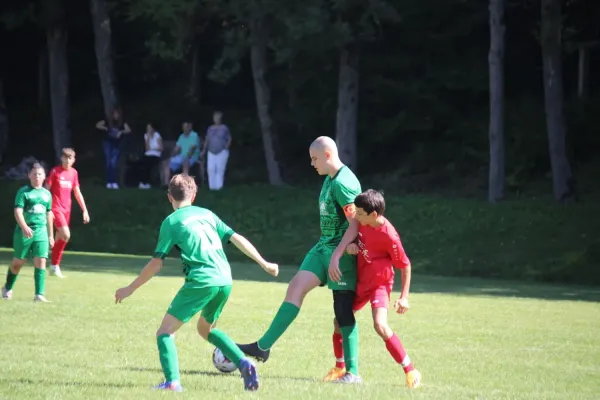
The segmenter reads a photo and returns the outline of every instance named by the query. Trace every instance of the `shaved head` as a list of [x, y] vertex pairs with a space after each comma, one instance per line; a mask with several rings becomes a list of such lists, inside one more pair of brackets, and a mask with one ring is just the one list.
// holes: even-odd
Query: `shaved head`
[[320, 136], [312, 142], [309, 149], [319, 152], [329, 152], [332, 157], [337, 157], [338, 152], [336, 144], [334, 140], [329, 137], [325, 136]]

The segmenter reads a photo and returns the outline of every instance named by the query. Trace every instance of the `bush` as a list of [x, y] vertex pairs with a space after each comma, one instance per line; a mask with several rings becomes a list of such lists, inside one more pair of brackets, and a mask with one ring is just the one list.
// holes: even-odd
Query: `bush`
[[[600, 284], [600, 235], [600, 223], [599, 202], [592, 201], [562, 206], [552, 203], [550, 199], [511, 200], [493, 207], [480, 200], [420, 196], [388, 197], [388, 217], [400, 232], [406, 250], [412, 261], [415, 273], [451, 276], [472, 276], [541, 281]], [[319, 235], [317, 198], [319, 189], [277, 188], [266, 186], [239, 186], [215, 193], [201, 190], [195, 204], [210, 208], [235, 230], [249, 238], [268, 259], [281, 263], [299, 265], [308, 249], [314, 244]], [[171, 210], [164, 191], [128, 189], [112, 191], [96, 186], [83, 185], [83, 190], [92, 219], [90, 225], [82, 226], [80, 209], [74, 204], [70, 250], [152, 255], [161, 221]], [[12, 202], [19, 184], [1, 183], [0, 220], [5, 228], [0, 234], [0, 245], [10, 247], [15, 224], [12, 212]], [[228, 251], [228, 256], [234, 260], [243, 260], [244, 256], [239, 251]]]

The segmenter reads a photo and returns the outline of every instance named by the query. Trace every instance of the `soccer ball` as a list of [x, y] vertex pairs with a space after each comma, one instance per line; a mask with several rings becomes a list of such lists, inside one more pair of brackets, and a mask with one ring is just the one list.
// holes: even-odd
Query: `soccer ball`
[[224, 373], [230, 373], [236, 370], [235, 364], [231, 361], [222, 353], [220, 349], [215, 348], [213, 352], [212, 360], [214, 365], [216, 369]]

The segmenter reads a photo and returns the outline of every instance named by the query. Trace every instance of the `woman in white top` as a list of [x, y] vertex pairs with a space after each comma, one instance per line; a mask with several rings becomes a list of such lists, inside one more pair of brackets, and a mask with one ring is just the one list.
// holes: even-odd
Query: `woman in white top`
[[161, 136], [158, 132], [156, 132], [152, 124], [147, 124], [147, 131], [144, 135], [145, 147], [145, 152], [143, 157], [138, 161], [137, 166], [139, 186], [140, 189], [148, 189], [151, 187], [150, 182], [151, 173], [158, 164], [159, 164], [161, 155], [163, 150], [163, 144]]

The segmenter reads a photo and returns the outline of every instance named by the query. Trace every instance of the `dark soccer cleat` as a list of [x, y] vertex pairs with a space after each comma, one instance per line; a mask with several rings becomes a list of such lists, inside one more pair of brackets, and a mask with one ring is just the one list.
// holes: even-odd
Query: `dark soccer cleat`
[[248, 344], [238, 344], [238, 346], [246, 355], [254, 358], [260, 362], [266, 362], [270, 355], [270, 349], [266, 350], [260, 349], [257, 342], [255, 342]]
[[240, 370], [244, 383], [244, 389], [250, 391], [254, 391], [258, 390], [259, 386], [259, 381], [255, 365], [247, 359], [243, 359], [240, 363]]

